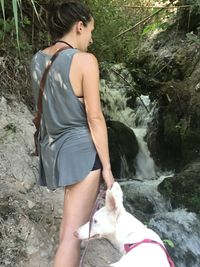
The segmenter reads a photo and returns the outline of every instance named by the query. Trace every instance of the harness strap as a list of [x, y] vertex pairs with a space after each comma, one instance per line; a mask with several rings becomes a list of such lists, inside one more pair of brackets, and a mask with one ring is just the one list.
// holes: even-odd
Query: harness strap
[[124, 248], [127, 254], [130, 250], [131, 250], [144, 243], [150, 243], [155, 244], [161, 247], [162, 249], [165, 253], [169, 263], [171, 267], [175, 267], [175, 265], [169, 254], [164, 246], [158, 242], [150, 239], [145, 239], [141, 241], [133, 244], [124, 244]]
[[35, 116], [33, 120], [34, 126], [35, 124], [36, 129], [39, 129], [41, 120], [42, 112], [42, 103], [43, 95], [45, 87], [45, 84], [47, 77], [49, 71], [51, 66], [61, 51], [71, 48], [68, 46], [64, 46], [57, 50], [52, 56], [46, 66], [41, 79], [40, 81], [39, 88], [38, 98], [37, 105], [37, 111]]

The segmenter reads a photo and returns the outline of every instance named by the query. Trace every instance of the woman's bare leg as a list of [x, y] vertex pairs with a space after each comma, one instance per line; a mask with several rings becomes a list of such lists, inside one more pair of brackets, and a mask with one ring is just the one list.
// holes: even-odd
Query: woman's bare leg
[[74, 185], [69, 186], [65, 188], [63, 217], [61, 225], [60, 234], [60, 243], [56, 254], [54, 263], [54, 267], [78, 267], [80, 260], [80, 242], [73, 234], [75, 230], [88, 221], [89, 217], [97, 195], [100, 181], [100, 170], [96, 170], [90, 172], [88, 176], [80, 182]]

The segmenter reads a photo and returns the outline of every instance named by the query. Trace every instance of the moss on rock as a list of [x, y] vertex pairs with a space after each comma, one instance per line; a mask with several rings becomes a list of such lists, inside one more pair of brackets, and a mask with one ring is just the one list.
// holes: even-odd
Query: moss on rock
[[199, 160], [187, 165], [182, 171], [173, 177], [171, 178], [166, 178], [158, 187], [159, 192], [171, 200], [171, 203], [174, 208], [180, 207], [184, 207], [191, 211], [195, 212], [200, 213], [200, 162], [200, 158]]

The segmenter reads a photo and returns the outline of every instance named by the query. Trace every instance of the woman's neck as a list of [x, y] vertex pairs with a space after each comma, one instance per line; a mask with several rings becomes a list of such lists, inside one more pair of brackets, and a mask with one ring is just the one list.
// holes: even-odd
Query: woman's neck
[[57, 44], [61, 43], [66, 45], [70, 47], [70, 48], [74, 48], [71, 44], [63, 40], [57, 40], [53, 43], [55, 44], [59, 43]]
[[73, 33], [70, 33], [66, 35], [59, 39], [58, 40], [62, 42], [60, 43], [61, 45], [63, 41], [64, 42], [68, 44], [70, 46], [74, 48], [78, 48], [78, 44], [76, 35], [72, 32]]

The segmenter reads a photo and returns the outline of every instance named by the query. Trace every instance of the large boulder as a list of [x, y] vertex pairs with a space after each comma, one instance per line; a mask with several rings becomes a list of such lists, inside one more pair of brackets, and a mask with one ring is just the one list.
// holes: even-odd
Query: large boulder
[[184, 207], [191, 211], [198, 213], [200, 213], [200, 163], [200, 159], [199, 159], [187, 165], [186, 165], [184, 169], [173, 177], [165, 179], [158, 187], [158, 189], [166, 198], [170, 199], [171, 203], [174, 208], [180, 207]]
[[[161, 86], [162, 94], [159, 99], [157, 113], [149, 124], [147, 136], [148, 146], [155, 161], [158, 166], [163, 166], [169, 169], [173, 169], [178, 170], [186, 164], [200, 156], [200, 116], [199, 107], [200, 95], [191, 88], [194, 85], [183, 82], [179, 83], [171, 82]], [[199, 83], [196, 80], [196, 85]]]
[[200, 82], [199, 75], [200, 59], [196, 68], [191, 77], [187, 81], [177, 82], [169, 82], [162, 85], [160, 89], [160, 94], [158, 104], [157, 114], [149, 125], [149, 128], [147, 136], [148, 145], [152, 155], [158, 166], [163, 166], [172, 169], [179, 170], [188, 163], [192, 161], [200, 156], [200, 106], [199, 108], [200, 99], [199, 86]]
[[116, 178], [132, 178], [135, 174], [135, 172], [134, 161], [139, 149], [137, 140], [135, 135], [132, 129], [131, 129], [122, 123], [117, 121], [107, 121], [109, 140], [109, 147], [111, 162], [112, 169], [113, 173]]

